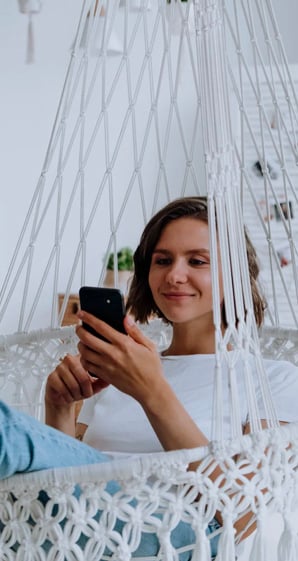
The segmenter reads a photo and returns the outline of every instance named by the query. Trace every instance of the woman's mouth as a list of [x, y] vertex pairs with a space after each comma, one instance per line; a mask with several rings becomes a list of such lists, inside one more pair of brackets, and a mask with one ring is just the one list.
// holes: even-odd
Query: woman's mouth
[[165, 298], [168, 300], [176, 301], [184, 299], [191, 298], [195, 295], [194, 294], [182, 292], [165, 292], [167, 293], [163, 293], [164, 298]]

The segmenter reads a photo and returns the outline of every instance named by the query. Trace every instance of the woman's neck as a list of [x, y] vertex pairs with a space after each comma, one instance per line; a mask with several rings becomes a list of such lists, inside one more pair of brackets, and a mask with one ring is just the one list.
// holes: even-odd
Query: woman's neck
[[164, 356], [171, 355], [180, 355], [203, 354], [215, 354], [215, 333], [214, 326], [201, 330], [196, 329], [194, 325], [174, 324], [173, 327], [173, 334], [171, 343], [168, 349], [162, 353]]

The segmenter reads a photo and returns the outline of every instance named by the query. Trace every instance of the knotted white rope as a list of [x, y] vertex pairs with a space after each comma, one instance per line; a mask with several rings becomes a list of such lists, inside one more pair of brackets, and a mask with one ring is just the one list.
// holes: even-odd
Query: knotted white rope
[[[262, 537], [264, 524], [271, 512], [280, 512], [285, 521], [285, 528], [280, 538], [278, 561], [293, 561], [295, 538], [288, 519], [286, 506], [289, 491], [294, 505], [297, 498], [297, 483], [295, 473], [298, 464], [295, 444], [298, 434], [297, 424], [255, 434], [246, 435], [223, 444], [213, 443], [206, 448], [155, 454], [146, 454], [134, 459], [115, 460], [98, 465], [48, 470], [24, 475], [20, 474], [0, 482], [0, 522], [5, 525], [0, 537], [0, 549], [11, 561], [25, 554], [50, 559], [62, 551], [66, 561], [88, 555], [88, 560], [109, 559], [113, 553], [120, 561], [126, 561], [137, 549], [143, 534], [154, 532], [158, 536], [160, 548], [149, 560], [176, 559], [179, 551], [191, 551], [197, 561], [210, 561], [209, 541], [204, 533], [216, 510], [222, 514], [223, 524], [219, 541], [218, 558], [227, 561], [235, 552], [234, 530], [232, 524], [236, 517], [252, 510], [259, 525], [255, 537], [251, 555], [257, 554], [260, 560], [265, 553], [265, 546]], [[194, 541], [180, 550], [175, 550], [169, 530], [173, 532], [181, 520], [190, 525], [194, 531]], [[105, 489], [109, 480], [116, 480], [120, 484], [113, 496]], [[211, 481], [209, 475], [218, 463], [223, 471], [217, 480]], [[197, 472], [187, 471], [187, 463], [201, 459]], [[77, 542], [85, 535], [84, 553]], [[115, 525], [121, 521], [121, 531], [115, 531]], [[260, 462], [264, 473], [260, 479]], [[253, 477], [247, 479], [248, 469]], [[39, 495], [40, 488], [44, 494]]]

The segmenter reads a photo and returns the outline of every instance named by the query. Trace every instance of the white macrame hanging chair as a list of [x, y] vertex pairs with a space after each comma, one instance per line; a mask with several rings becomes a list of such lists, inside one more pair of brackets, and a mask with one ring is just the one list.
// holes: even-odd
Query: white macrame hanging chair
[[[268, 561], [298, 561], [297, 527], [293, 524], [298, 495], [298, 425], [279, 426], [261, 356], [298, 362], [297, 198], [297, 105], [295, 71], [289, 67], [270, 0], [243, 1], [205, 0], [140, 2], [98, 1], [84, 1], [55, 123], [39, 180], [0, 294], [0, 316], [3, 334], [0, 340], [0, 377], [2, 394], [11, 404], [43, 419], [43, 394], [46, 377], [66, 352], [76, 352], [75, 326], [61, 327], [69, 295], [84, 284], [102, 285], [109, 253], [124, 244], [135, 245], [145, 223], [156, 210], [177, 196], [208, 193], [214, 313], [216, 332], [216, 362], [212, 441], [208, 447], [143, 455], [139, 458], [115, 460], [106, 464], [19, 474], [0, 482], [0, 557], [4, 560], [113, 560], [126, 561], [134, 557], [144, 533], [156, 534], [159, 546], [150, 560], [177, 561], [178, 553], [189, 552], [192, 561], [210, 560], [209, 541], [204, 531], [217, 510], [223, 519], [219, 543], [217, 561]], [[246, 222], [251, 236], [261, 254], [262, 280], [269, 303], [265, 326], [259, 334], [254, 319], [242, 224]], [[233, 526], [234, 520], [251, 511], [257, 525], [248, 549], [241, 552]], [[235, 362], [242, 364], [243, 378], [247, 394], [252, 433], [242, 436], [238, 395], [240, 380], [235, 378]], [[222, 334], [217, 280], [216, 235], [220, 241], [228, 329]], [[179, 520], [191, 525], [194, 538], [178, 551], [170, 540]], [[226, 441], [222, 429], [224, 383], [230, 386], [231, 439]], [[162, 349], [171, 333], [155, 319], [143, 329]], [[261, 431], [255, 392], [260, 391], [269, 428]], [[265, 533], [272, 516], [279, 516], [280, 530], [275, 541]], [[121, 52], [111, 58], [108, 46], [113, 30], [121, 41]], [[105, 489], [109, 480], [117, 480], [120, 490], [112, 497]], [[186, 471], [189, 463], [201, 459], [197, 472]], [[219, 464], [223, 474], [214, 481], [209, 476]], [[57, 294], [65, 293], [62, 309], [58, 312]], [[77, 544], [80, 536], [85, 538], [84, 552]], [[236, 353], [227, 353], [227, 344], [231, 342]], [[248, 353], [254, 357], [254, 368], [249, 367]], [[117, 532], [117, 521], [122, 523], [122, 530]], [[115, 286], [119, 278], [115, 269]]]

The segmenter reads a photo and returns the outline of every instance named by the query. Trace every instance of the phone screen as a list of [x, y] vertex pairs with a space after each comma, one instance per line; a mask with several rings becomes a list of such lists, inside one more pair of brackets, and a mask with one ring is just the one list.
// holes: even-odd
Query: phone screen
[[[126, 334], [123, 324], [123, 322], [125, 315], [125, 308], [123, 295], [119, 289], [113, 288], [82, 286], [79, 291], [81, 309], [92, 314], [110, 325], [119, 332]], [[104, 340], [107, 340], [87, 324], [83, 322], [83, 326], [87, 331]]]

